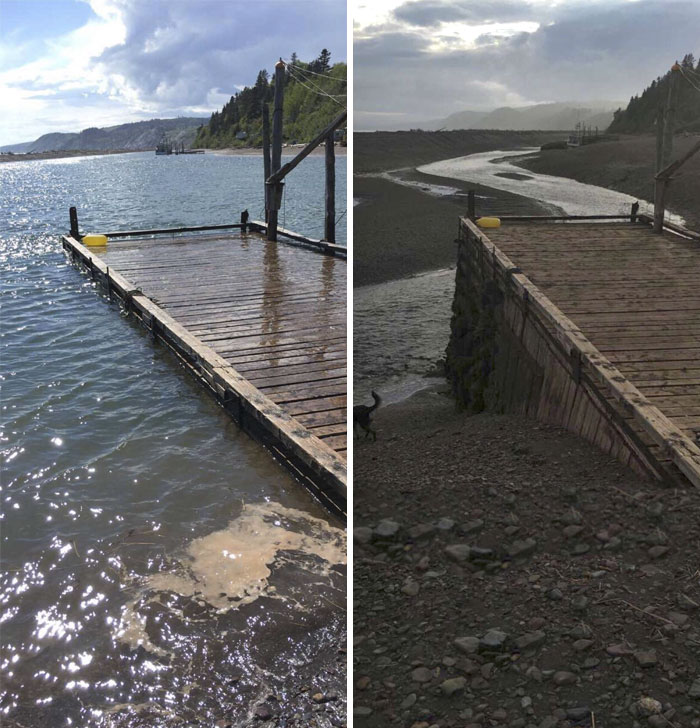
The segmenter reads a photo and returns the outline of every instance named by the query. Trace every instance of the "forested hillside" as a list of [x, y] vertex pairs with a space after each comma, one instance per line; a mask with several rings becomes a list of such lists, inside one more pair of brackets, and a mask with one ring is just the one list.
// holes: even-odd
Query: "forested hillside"
[[[330, 52], [324, 49], [318, 58], [308, 63], [301, 61], [293, 53], [285, 73], [284, 116], [284, 141], [292, 143], [299, 143], [308, 141], [319, 132], [346, 106], [346, 88], [347, 68], [345, 63], [330, 64]], [[238, 92], [225, 104], [220, 112], [214, 112], [208, 124], [201, 127], [194, 141], [194, 147], [215, 148], [262, 145], [262, 106], [265, 102], [270, 108], [270, 119], [272, 119], [272, 102], [274, 98], [274, 80], [265, 69], [258, 73], [255, 84]]]
[[[641, 96], [633, 96], [625, 110], [617, 109], [608, 131], [615, 133], [639, 133], [654, 131], [658, 109], [666, 104], [672, 71], [669, 70], [665, 75], [654, 80], [649, 87], [644, 90]], [[687, 54], [682, 60], [677, 83], [675, 131], [700, 131], [700, 61], [696, 63], [693, 54]]]

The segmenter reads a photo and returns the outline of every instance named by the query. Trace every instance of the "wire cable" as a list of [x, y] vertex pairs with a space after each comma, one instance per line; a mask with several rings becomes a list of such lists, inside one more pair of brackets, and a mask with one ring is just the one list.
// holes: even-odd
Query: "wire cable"
[[[290, 75], [299, 83], [313, 93], [330, 98], [333, 102], [337, 104], [343, 108], [345, 108], [345, 104], [337, 99], [335, 95], [329, 94], [313, 84], [317, 90], [308, 85], [300, 78], [293, 72], [290, 72]], [[338, 94], [337, 97], [342, 97], [347, 96], [344, 94]], [[310, 83], [312, 83], [308, 79], [304, 79]]]
[[293, 68], [299, 71], [306, 73], [315, 75], [329, 80], [336, 81], [343, 83], [347, 83], [347, 79], [335, 77], [329, 75], [324, 73], [319, 73], [295, 64], [285, 61], [286, 66], [289, 68]]
[[681, 74], [692, 87], [699, 92], [700, 92], [700, 86], [696, 85], [686, 73], [684, 69], [681, 66], [680, 69]]

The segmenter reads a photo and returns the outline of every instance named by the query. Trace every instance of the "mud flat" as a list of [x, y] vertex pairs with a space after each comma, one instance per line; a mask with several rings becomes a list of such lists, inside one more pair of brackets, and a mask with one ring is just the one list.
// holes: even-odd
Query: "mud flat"
[[355, 726], [461, 726], [659, 726], [696, 727], [700, 725], [700, 588], [697, 545], [700, 540], [700, 494], [697, 490], [667, 489], [643, 480], [579, 438], [558, 429], [511, 416], [487, 414], [465, 417], [435, 388], [377, 412], [377, 443], [362, 442], [355, 449], [354, 654]]
[[[618, 140], [601, 142], [577, 148], [541, 151], [536, 157], [520, 161], [518, 165], [533, 172], [571, 178], [581, 182], [602, 186], [653, 201], [654, 193], [655, 137], [651, 135], [621, 136]], [[700, 229], [700, 155], [696, 155], [685, 164], [670, 187], [667, 202], [670, 208], [685, 218], [689, 229]], [[686, 152], [698, 139], [698, 135], [674, 137], [674, 159]]]

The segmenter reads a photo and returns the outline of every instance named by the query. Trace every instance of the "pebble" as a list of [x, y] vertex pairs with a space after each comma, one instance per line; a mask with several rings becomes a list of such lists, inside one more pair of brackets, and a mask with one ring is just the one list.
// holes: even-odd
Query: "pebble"
[[411, 679], [415, 682], [422, 683], [429, 682], [433, 677], [432, 671], [425, 667], [418, 667], [412, 671], [411, 675]]
[[544, 642], [546, 638], [545, 632], [540, 630], [531, 632], [525, 634], [515, 640], [516, 647], [521, 650], [526, 650], [538, 646]]
[[497, 629], [491, 629], [480, 639], [480, 648], [488, 650], [501, 649], [505, 643], [508, 637], [506, 633]]
[[589, 716], [591, 712], [588, 707], [574, 707], [566, 709], [566, 717], [570, 720], [578, 722], [585, 720]]
[[469, 546], [465, 544], [455, 544], [446, 547], [445, 552], [453, 561], [462, 562], [469, 560], [471, 550]]
[[606, 648], [606, 652], [610, 655], [614, 657], [630, 655], [632, 652], [632, 650], [624, 644], [620, 643], [621, 644], [616, 644], [610, 645]]
[[455, 645], [458, 649], [467, 654], [472, 654], [478, 652], [480, 642], [479, 638], [472, 636], [465, 636], [454, 640]]
[[573, 525], [566, 526], [563, 530], [563, 535], [567, 538], [572, 538], [580, 534], [584, 529], [582, 525]]
[[700, 699], [700, 676], [694, 680], [690, 687], [688, 691], [688, 696], [695, 699]]
[[651, 649], [652, 650], [640, 650], [633, 653], [633, 655], [638, 664], [643, 668], [653, 667], [657, 662], [657, 656], [655, 650]]
[[254, 714], [256, 719], [261, 720], [268, 720], [273, 717], [273, 713], [269, 706], [265, 705], [258, 705], [255, 709]]
[[373, 534], [372, 529], [367, 527], [355, 527], [353, 530], [353, 538], [356, 543], [366, 544], [371, 542]]
[[432, 524], [417, 524], [409, 529], [408, 534], [411, 539], [416, 540], [429, 536], [435, 533], [436, 527]]
[[594, 644], [594, 641], [589, 639], [579, 639], [574, 642], [572, 646], [573, 646], [574, 650], [578, 652], [586, 650]]
[[405, 594], [409, 596], [415, 596], [419, 593], [420, 589], [420, 585], [416, 582], [411, 580], [407, 580], [401, 588], [401, 591]]
[[455, 525], [455, 520], [445, 517], [440, 519], [437, 523], [437, 529], [444, 531], [448, 531], [452, 529]]
[[636, 704], [637, 712], [643, 716], [647, 716], [661, 713], [663, 709], [661, 702], [649, 696], [644, 696], [638, 700]]
[[367, 717], [371, 715], [373, 711], [373, 709], [369, 707], [361, 706], [353, 706], [353, 716], [358, 717]]
[[484, 525], [484, 521], [481, 519], [475, 519], [465, 524], [460, 527], [461, 533], [468, 534], [481, 529]]
[[356, 688], [360, 690], [364, 690], [370, 685], [371, 681], [370, 676], [362, 676], [357, 680], [356, 684]]
[[528, 538], [523, 540], [515, 540], [508, 548], [508, 553], [511, 558], [516, 558], [528, 555], [536, 549], [536, 541], [532, 538]]
[[651, 558], [657, 559], [662, 557], [670, 551], [669, 546], [657, 545], [652, 547], [648, 549], [648, 553]]
[[556, 671], [553, 676], [553, 680], [556, 685], [567, 685], [575, 683], [577, 681], [577, 677], [574, 673], [566, 671]]
[[466, 686], [466, 678], [462, 677], [458, 677], [454, 678], [450, 678], [442, 682], [440, 686], [441, 691], [447, 696], [451, 696], [456, 693], [464, 690]]
[[400, 707], [402, 709], [407, 709], [411, 707], [416, 703], [417, 697], [416, 693], [411, 693], [401, 702]]
[[374, 530], [374, 534], [381, 538], [391, 538], [397, 534], [400, 528], [400, 524], [390, 519], [385, 519], [380, 521]]

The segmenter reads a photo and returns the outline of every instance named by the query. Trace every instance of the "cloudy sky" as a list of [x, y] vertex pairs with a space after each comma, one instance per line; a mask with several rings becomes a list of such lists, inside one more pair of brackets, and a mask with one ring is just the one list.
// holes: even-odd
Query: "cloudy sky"
[[222, 105], [237, 89], [253, 84], [261, 67], [271, 71], [278, 57], [288, 58], [295, 51], [301, 60], [312, 60], [327, 46], [333, 61], [346, 60], [346, 0], [129, 0], [0, 0], [0, 145], [30, 141], [47, 132], [70, 131], [159, 117], [207, 115]]
[[354, 129], [408, 128], [416, 122], [442, 118], [453, 112], [558, 101], [627, 101], [631, 95], [641, 92], [653, 78], [666, 72], [675, 60], [690, 52], [700, 56], [700, 0], [384, 0], [357, 0], [354, 16]]

